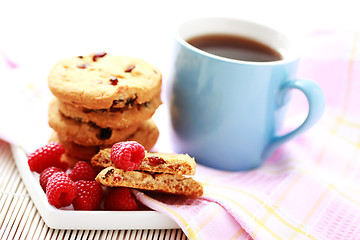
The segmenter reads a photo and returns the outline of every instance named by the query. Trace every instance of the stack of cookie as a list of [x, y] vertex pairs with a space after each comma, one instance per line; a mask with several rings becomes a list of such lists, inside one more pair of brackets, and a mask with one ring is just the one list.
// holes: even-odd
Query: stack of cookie
[[141, 59], [124, 56], [113, 56], [106, 53], [99, 53], [86, 56], [81, 56], [65, 59], [58, 62], [51, 70], [48, 77], [48, 86], [55, 97], [49, 105], [49, 125], [55, 131], [51, 140], [62, 143], [65, 148], [67, 161], [73, 163], [79, 160], [84, 160], [88, 161], [101, 149], [111, 146], [116, 142], [132, 140], [141, 143], [148, 151], [154, 146], [159, 135], [159, 131], [152, 118], [156, 110], [162, 103], [160, 99], [162, 78], [160, 71], [153, 66]]

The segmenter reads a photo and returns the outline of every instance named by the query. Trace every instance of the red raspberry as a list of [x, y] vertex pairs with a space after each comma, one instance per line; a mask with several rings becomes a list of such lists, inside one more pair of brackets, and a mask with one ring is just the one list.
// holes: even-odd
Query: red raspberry
[[65, 152], [64, 148], [61, 144], [52, 142], [38, 149], [34, 152], [29, 154], [28, 157], [28, 164], [30, 168], [31, 171], [36, 171], [34, 172], [40, 173], [47, 168], [59, 164], [61, 155]]
[[75, 183], [75, 184], [77, 188], [77, 196], [74, 200], [73, 202], [73, 206], [75, 210], [95, 210], [100, 208], [100, 205], [102, 198], [103, 191], [101, 185], [95, 181], [80, 180], [76, 182]]
[[110, 157], [115, 166], [122, 169], [126, 171], [131, 171], [137, 169], [141, 164], [145, 156], [145, 150], [143, 146], [138, 143], [134, 141], [129, 141], [125, 142], [120, 142], [113, 145], [111, 151]]
[[130, 188], [120, 187], [119, 188], [115, 188], [111, 189], [104, 202], [104, 208], [107, 210], [113, 210], [117, 211], [128, 210], [135, 210], [139, 207], [135, 199], [132, 195], [129, 189]]
[[49, 203], [57, 208], [65, 207], [70, 205], [76, 197], [77, 195], [77, 188], [74, 182], [67, 176], [65, 172], [55, 172], [50, 178], [49, 176], [48, 182], [46, 188], [46, 193], [48, 200]]
[[74, 167], [68, 174], [69, 177], [75, 182], [79, 180], [95, 180], [95, 178], [97, 174], [96, 172], [88, 162], [84, 161], [80, 161], [76, 163]]
[[50, 167], [41, 172], [39, 180], [40, 182], [40, 184], [43, 190], [46, 191], [46, 187], [48, 180], [54, 173], [58, 172], [62, 172], [63, 170], [57, 167]]

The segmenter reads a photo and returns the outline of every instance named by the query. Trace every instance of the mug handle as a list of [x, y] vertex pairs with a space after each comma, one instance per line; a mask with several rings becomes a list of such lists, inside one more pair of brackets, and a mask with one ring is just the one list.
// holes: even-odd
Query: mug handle
[[312, 81], [308, 80], [299, 79], [299, 80], [288, 81], [282, 84], [280, 90], [280, 104], [283, 105], [285, 98], [287, 92], [292, 89], [297, 89], [303, 92], [307, 99], [309, 105], [309, 109], [307, 117], [301, 125], [292, 131], [284, 135], [280, 136], [274, 136], [270, 141], [265, 150], [263, 154], [264, 158], [269, 157], [272, 152], [279, 146], [285, 142], [290, 140], [311, 128], [320, 118], [322, 116], [325, 106], [325, 99], [324, 95], [322, 91], [318, 85]]

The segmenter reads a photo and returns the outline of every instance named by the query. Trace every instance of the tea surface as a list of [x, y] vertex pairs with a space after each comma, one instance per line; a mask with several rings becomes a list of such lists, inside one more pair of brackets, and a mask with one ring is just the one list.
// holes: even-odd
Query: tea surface
[[252, 39], [246, 37], [234, 35], [220, 34], [210, 34], [208, 35], [203, 35], [188, 39], [187, 42], [193, 46], [209, 53], [219, 56], [231, 59], [247, 61], [258, 62], [262, 62], [277, 61], [283, 59], [280, 53], [274, 49], [264, 44]]

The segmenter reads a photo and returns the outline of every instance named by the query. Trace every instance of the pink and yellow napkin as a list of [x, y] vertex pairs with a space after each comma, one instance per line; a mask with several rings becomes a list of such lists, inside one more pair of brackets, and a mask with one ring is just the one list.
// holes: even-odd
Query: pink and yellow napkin
[[[311, 34], [308, 38], [309, 50], [300, 63], [298, 77], [315, 80], [324, 91], [327, 103], [325, 113], [320, 122], [308, 132], [278, 149], [265, 163], [261, 168], [246, 172], [225, 172], [198, 166], [196, 178], [204, 185], [204, 196], [198, 199], [184, 199], [150, 196], [137, 192], [137, 197], [148, 206], [173, 218], [181, 227], [189, 239], [284, 239], [288, 240], [303, 239], [360, 239], [360, 44], [359, 33], [336, 31], [319, 31]], [[296, 113], [307, 110], [300, 98], [292, 107], [290, 114], [295, 126], [299, 123]]]

